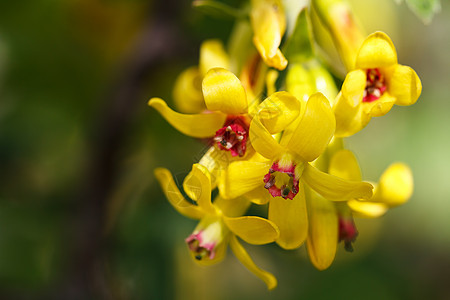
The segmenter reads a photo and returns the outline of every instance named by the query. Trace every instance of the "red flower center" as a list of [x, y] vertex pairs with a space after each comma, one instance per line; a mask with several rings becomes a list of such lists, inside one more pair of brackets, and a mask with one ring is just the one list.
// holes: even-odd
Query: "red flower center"
[[280, 166], [279, 162], [275, 162], [264, 177], [265, 187], [273, 197], [280, 196], [285, 199], [293, 199], [299, 190], [299, 178], [295, 174], [295, 164], [291, 164], [287, 166]]
[[386, 90], [385, 80], [383, 75], [381, 73], [378, 68], [374, 68], [376, 69], [367, 69], [366, 72], [366, 77], [367, 77], [365, 90], [364, 91], [363, 102], [372, 102], [379, 99], [383, 94]]
[[353, 248], [352, 243], [356, 241], [356, 237], [358, 236], [358, 232], [355, 224], [353, 220], [353, 218], [345, 218], [340, 216], [339, 219], [339, 242], [344, 240], [344, 246], [346, 251], [351, 252], [353, 252]]
[[233, 117], [228, 117], [223, 127], [217, 131], [213, 139], [219, 149], [227, 151], [230, 151], [232, 156], [238, 156], [242, 157], [245, 153], [246, 149], [246, 144], [248, 137], [248, 126], [244, 118], [239, 116], [231, 116]]
[[215, 245], [210, 243], [204, 244], [202, 241], [202, 236], [201, 238], [202, 231], [198, 232], [200, 233], [190, 235], [186, 240], [185, 240], [190, 250], [190, 251], [194, 252], [196, 260], [201, 260], [206, 257], [206, 258], [213, 259], [215, 255], [214, 249]]

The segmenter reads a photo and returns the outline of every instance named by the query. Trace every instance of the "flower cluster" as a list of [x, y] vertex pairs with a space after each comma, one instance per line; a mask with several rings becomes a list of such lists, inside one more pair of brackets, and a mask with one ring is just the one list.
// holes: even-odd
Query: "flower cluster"
[[[201, 45], [199, 66], [189, 68], [180, 75], [175, 84], [173, 98], [179, 112], [173, 110], [160, 98], [150, 98], [149, 105], [155, 109], [176, 129], [184, 134], [207, 142], [209, 148], [183, 181], [184, 192], [192, 200], [186, 200], [169, 171], [163, 168], [155, 169], [155, 175], [171, 205], [180, 213], [199, 222], [191, 235], [186, 238], [187, 247], [195, 260], [201, 264], [213, 264], [223, 259], [228, 245], [242, 264], [266, 283], [270, 290], [277, 286], [276, 278], [270, 273], [257, 267], [238, 239], [251, 244], [260, 245], [275, 242], [284, 249], [296, 249], [305, 243], [312, 264], [320, 270], [328, 268], [333, 262], [338, 245], [342, 241], [346, 250], [352, 251], [358, 232], [353, 217], [375, 218], [383, 215], [389, 208], [403, 204], [411, 197], [413, 186], [412, 174], [408, 166], [402, 163], [395, 163], [388, 167], [377, 183], [363, 181], [359, 165], [354, 154], [344, 146], [344, 139], [362, 130], [372, 118], [386, 114], [395, 105], [410, 105], [416, 102], [421, 92], [421, 82], [412, 68], [397, 63], [397, 55], [393, 43], [385, 33], [376, 32], [365, 37], [346, 2], [335, 0], [313, 0], [304, 7], [298, 7], [293, 26], [287, 30], [287, 10], [291, 16], [295, 10], [276, 0], [251, 0], [247, 18], [237, 19], [236, 29], [232, 33], [228, 53], [220, 40], [207, 40]], [[330, 35], [342, 63], [327, 64], [327, 55], [330, 45], [323, 42], [323, 35]], [[267, 205], [267, 216], [246, 216], [251, 205]], [[339, 91], [335, 84], [339, 68], [347, 70]], [[213, 189], [218, 189], [217, 197], [211, 198]], [[332, 68], [336, 79], [330, 74]]]

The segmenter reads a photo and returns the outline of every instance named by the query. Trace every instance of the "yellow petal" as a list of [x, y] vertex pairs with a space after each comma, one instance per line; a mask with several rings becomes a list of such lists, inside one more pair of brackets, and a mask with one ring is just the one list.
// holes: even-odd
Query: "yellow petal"
[[263, 185], [258, 185], [256, 188], [245, 194], [245, 197], [250, 201], [258, 205], [263, 205], [267, 203], [268, 203], [271, 198], [271, 196], [269, 192], [265, 189]]
[[285, 30], [286, 24], [283, 7], [280, 0], [251, 0], [252, 7], [250, 17], [254, 35], [253, 41], [258, 51], [265, 62], [270, 66], [282, 70], [287, 66], [287, 61], [279, 49], [280, 43]]
[[178, 188], [174, 181], [170, 171], [164, 168], [158, 168], [154, 170], [155, 176], [159, 183], [166, 197], [171, 205], [181, 214], [187, 217], [194, 219], [199, 219], [205, 215], [205, 213], [200, 207], [186, 201], [186, 200], [181, 193]]
[[319, 270], [323, 270], [329, 267], [334, 260], [338, 241], [338, 218], [334, 203], [325, 199], [313, 191], [309, 191], [307, 199], [307, 206], [308, 210], [309, 226], [307, 242], [307, 248], [310, 259], [314, 266]]
[[390, 94], [396, 98], [395, 104], [400, 105], [411, 105], [415, 103], [420, 95], [422, 90], [422, 85], [420, 80], [415, 71], [411, 68], [407, 66], [400, 65], [396, 65], [392, 73], [387, 73], [386, 80], [388, 83], [388, 90]]
[[148, 104], [155, 109], [175, 128], [182, 133], [189, 136], [199, 138], [205, 138], [214, 136], [217, 130], [222, 127], [226, 119], [226, 115], [219, 112], [196, 114], [181, 114], [171, 110], [163, 100], [159, 98], [152, 98]]
[[213, 205], [219, 209], [222, 212], [224, 216], [231, 217], [239, 217], [245, 214], [248, 209], [250, 206], [250, 201], [244, 197], [240, 197], [231, 199], [225, 199], [220, 196], [217, 196], [214, 200]]
[[288, 143], [287, 144], [287, 148], [295, 153], [304, 161], [312, 161], [322, 154], [333, 136], [335, 129], [335, 118], [330, 106], [329, 101], [320, 93], [314, 93], [309, 99], [306, 108], [306, 110], [298, 126], [292, 134]]
[[402, 204], [409, 200], [412, 195], [413, 191], [413, 178], [411, 169], [406, 165], [402, 163], [394, 163], [383, 173], [381, 177], [373, 199], [375, 201], [383, 203], [391, 207], [397, 206]]
[[227, 199], [230, 199], [238, 197], [254, 189], [259, 186], [264, 186], [264, 175], [269, 172], [270, 165], [269, 161], [265, 162], [245, 161], [235, 161], [230, 164], [226, 173], [225, 182], [223, 188], [224, 189], [220, 189], [221, 196]]
[[279, 145], [286, 149], [287, 149], [287, 144], [288, 144], [300, 123], [304, 114], [304, 112], [306, 109], [306, 101], [302, 101], [303, 104], [300, 106], [302, 106], [301, 111], [298, 118], [295, 119], [282, 133], [281, 138], [279, 142]]
[[305, 164], [305, 168], [303, 172], [302, 179], [314, 190], [328, 200], [337, 201], [347, 201], [354, 198], [369, 199], [372, 197], [373, 186], [367, 182], [353, 181], [346, 180], [320, 171], [308, 164]]
[[361, 69], [377, 68], [388, 67], [397, 64], [397, 54], [394, 46], [391, 40], [385, 33], [381, 32], [375, 32], [367, 37], [364, 41], [358, 53], [356, 60], [356, 68]]
[[213, 39], [211, 40], [207, 40], [203, 42], [200, 48], [200, 55], [199, 68], [202, 75], [205, 75], [210, 68], [219, 67], [223, 68], [228, 69], [230, 64], [229, 62], [229, 58], [225, 50], [221, 41], [217, 39]]
[[173, 92], [173, 96], [176, 108], [183, 113], [198, 113], [204, 111], [206, 108], [203, 97], [201, 86], [202, 77], [197, 67], [190, 67], [181, 73], [177, 78], [174, 87]]
[[252, 216], [245, 216], [241, 217], [236, 217], [234, 218], [224, 217], [224, 222], [232, 232], [248, 243], [252, 244], [259, 245], [270, 243], [275, 241], [279, 236], [279, 231], [276, 225], [272, 222], [266, 219], [260, 217]]
[[235, 255], [243, 265], [255, 275], [259, 278], [265, 282], [269, 290], [274, 289], [277, 285], [277, 279], [270, 273], [261, 269], [256, 265], [243, 247], [239, 242], [236, 237], [237, 236], [232, 235], [230, 239], [230, 247]]
[[[272, 57], [267, 57], [263, 58], [266, 64], [271, 67], [275, 68], [281, 71], [282, 70], [283, 70], [287, 67], [288, 61], [280, 50], [281, 49], [277, 49], [276, 52], [276, 54]], [[255, 40], [255, 44], [257, 43]], [[258, 49], [259, 49], [258, 45], [257, 48]]]
[[210, 111], [219, 111], [224, 113], [233, 115], [247, 113], [248, 104], [245, 90], [238, 78], [234, 74], [227, 70], [222, 68], [213, 68], [208, 71], [203, 80], [202, 84], [202, 88], [206, 106]]
[[[224, 175], [225, 169], [228, 165], [232, 158], [228, 153], [221, 150], [214, 146], [211, 146], [205, 154], [201, 158], [198, 163], [203, 166], [209, 171], [211, 182], [211, 190], [214, 190], [218, 185], [220, 189], [220, 184]], [[196, 188], [194, 182], [191, 182], [192, 172], [190, 172], [185, 178], [183, 184], [184, 189], [188, 195], [194, 191], [190, 192], [190, 186]]]
[[211, 183], [209, 171], [208, 172], [207, 168], [199, 164], [194, 164], [190, 173], [188, 180], [183, 181], [183, 186], [186, 193], [191, 199], [195, 200], [200, 208], [205, 212], [209, 214], [214, 214], [215, 210], [211, 202]]
[[385, 214], [385, 213], [388, 209], [388, 206], [382, 203], [369, 202], [365, 201], [359, 201], [354, 199], [347, 202], [348, 205], [351, 209], [354, 217], [369, 218], [376, 218], [381, 216]]
[[282, 9], [283, 9], [280, 1], [252, 0], [251, 3], [252, 7], [250, 16], [255, 38], [258, 40], [266, 56], [273, 57], [281, 42], [281, 32], [284, 26], [279, 22], [283, 18], [279, 18], [283, 12]]
[[371, 116], [363, 112], [363, 105], [359, 105], [355, 107], [349, 104], [350, 102], [345, 98], [341, 91], [338, 95], [333, 109], [336, 119], [336, 126], [335, 137], [347, 137], [352, 135], [358, 132], [362, 129], [370, 122]]
[[252, 120], [250, 126], [249, 132], [249, 136], [250, 142], [256, 152], [269, 159], [272, 159], [278, 156], [286, 150], [279, 145], [259, 119], [256, 115]]
[[366, 85], [366, 73], [362, 70], [357, 70], [349, 72], [346, 76], [342, 86], [342, 94], [347, 101], [349, 105], [353, 107], [357, 107], [362, 101], [364, 92]]
[[258, 110], [258, 115], [259, 119], [266, 129], [272, 134], [278, 133], [282, 131], [297, 118], [300, 112], [301, 104], [296, 98], [289, 93], [283, 91], [281, 92], [277, 92], [273, 94], [267, 98], [259, 105]]
[[[210, 174], [211, 182], [211, 189], [213, 190], [217, 185], [217, 183], [222, 172], [223, 166], [228, 164], [228, 158], [223, 151], [212, 145], [208, 150], [201, 158], [198, 163], [203, 166], [207, 168]], [[189, 173], [185, 180], [187, 180], [190, 175]]]
[[395, 98], [391, 96], [388, 92], [385, 92], [380, 98], [374, 101], [370, 102], [366, 102], [362, 103], [364, 113], [371, 116], [372, 117], [377, 117], [382, 116], [389, 112], [390, 110], [393, 106], [396, 100]]
[[308, 223], [304, 191], [304, 187], [300, 184], [300, 190], [293, 200], [285, 199], [281, 197], [273, 197], [269, 203], [269, 207], [268, 218], [278, 226], [280, 233], [279, 239], [276, 241], [283, 249], [294, 249], [300, 247], [306, 239], [308, 228]]
[[353, 153], [349, 150], [344, 149], [338, 152], [331, 158], [329, 166], [329, 174], [343, 179], [355, 181], [360, 181], [362, 180], [360, 168], [357, 160]]

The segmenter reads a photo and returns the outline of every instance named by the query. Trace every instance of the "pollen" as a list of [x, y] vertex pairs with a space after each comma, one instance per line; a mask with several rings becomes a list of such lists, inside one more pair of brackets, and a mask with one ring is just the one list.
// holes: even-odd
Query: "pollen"
[[225, 123], [224, 127], [223, 127], [217, 131], [213, 139], [217, 146], [220, 150], [229, 151], [232, 156], [244, 156], [247, 146], [246, 142], [248, 137], [248, 126], [243, 118], [237, 117], [229, 118]]
[[279, 196], [285, 199], [290, 199], [292, 200], [299, 191], [299, 179], [301, 175], [293, 161], [289, 161], [284, 157], [278, 161], [273, 164], [269, 171], [264, 177], [264, 186], [269, 192], [273, 197]]
[[373, 69], [367, 69], [366, 74], [367, 79], [366, 81], [366, 85], [363, 96], [363, 102], [372, 102], [379, 99], [383, 95], [386, 90], [385, 78], [378, 68]]

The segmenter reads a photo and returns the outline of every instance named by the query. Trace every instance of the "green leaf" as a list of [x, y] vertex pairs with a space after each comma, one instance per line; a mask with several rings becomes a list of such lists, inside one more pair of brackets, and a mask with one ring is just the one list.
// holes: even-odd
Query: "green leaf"
[[286, 44], [283, 50], [283, 52], [290, 63], [300, 63], [310, 59], [314, 56], [313, 48], [312, 43], [312, 35], [310, 23], [307, 12], [307, 9], [303, 9], [298, 16], [296, 24], [293, 32]]
[[219, 18], [226, 19], [241, 18], [247, 14], [241, 10], [235, 8], [223, 3], [217, 1], [211, 0], [195, 0], [192, 4], [195, 8], [208, 15]]
[[[440, 12], [441, 8], [440, 0], [405, 0], [408, 6], [425, 24], [429, 24], [434, 16], [436, 14]], [[397, 4], [401, 2], [401, 0], [396, 0]]]

